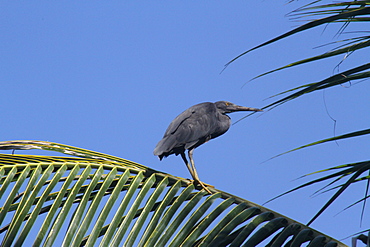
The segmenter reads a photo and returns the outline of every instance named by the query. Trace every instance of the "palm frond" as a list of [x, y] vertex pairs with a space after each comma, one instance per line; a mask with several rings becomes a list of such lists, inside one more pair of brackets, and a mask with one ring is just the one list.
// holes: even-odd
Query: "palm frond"
[[366, 40], [359, 42], [353, 41], [349, 43], [349, 45], [324, 53], [320, 55], [301, 60], [284, 66], [264, 73], [253, 78], [250, 80], [254, 80], [258, 78], [272, 73], [281, 70], [303, 64], [316, 61], [335, 56], [342, 54], [347, 54], [370, 46], [370, 38], [368, 37], [357, 37], [356, 40], [362, 39], [360, 40], [366, 39]]
[[[350, 22], [365, 21], [370, 20], [366, 15], [370, 15], [370, 3], [367, 1], [356, 1], [342, 2], [330, 4], [316, 5], [322, 1], [315, 1], [292, 12], [289, 16], [297, 16], [301, 17], [305, 16], [328, 15], [320, 19], [315, 19], [307, 23], [281, 35], [273, 39], [269, 40], [246, 51], [234, 58], [225, 65], [225, 68], [236, 60], [252, 51], [291, 36], [291, 35], [305, 31], [317, 26], [334, 22], [340, 22], [345, 21], [347, 26]], [[370, 78], [370, 63], [365, 63], [343, 72], [340, 72], [321, 81], [297, 86], [272, 96], [273, 97], [296, 91], [297, 92], [291, 94], [264, 107], [261, 109], [272, 109], [291, 100], [309, 93], [342, 84], [349, 81], [362, 80]], [[355, 51], [368, 48], [370, 44], [370, 36], [359, 36], [333, 42], [330, 44], [342, 43], [342, 44], [327, 52], [291, 63], [287, 65], [268, 71], [253, 78], [251, 80], [270, 74], [277, 71], [309, 63], [344, 54], [346, 58]], [[338, 33], [342, 33], [345, 26], [343, 26]]]
[[361, 130], [333, 137], [321, 140], [311, 143], [298, 147], [283, 153], [277, 155], [271, 158], [272, 159], [288, 153], [299, 150], [305, 148], [320, 144], [328, 142], [340, 140], [350, 138], [362, 136], [370, 134], [370, 129], [363, 129], [365, 130]]
[[[263, 110], [271, 110], [289, 101], [297, 98], [305, 94], [339, 85], [356, 80], [366, 79], [370, 78], [370, 71], [366, 71], [370, 69], [370, 63], [365, 64], [340, 73], [338, 73], [325, 79], [318, 82], [303, 85], [287, 90], [276, 95], [270, 96], [273, 97], [287, 93], [294, 92], [287, 96], [261, 108]], [[236, 121], [234, 124], [248, 117], [255, 113], [251, 113]]]
[[213, 194], [209, 195], [203, 190], [199, 191], [189, 180], [172, 176], [120, 158], [56, 143], [33, 141], [0, 142], [0, 150], [34, 148], [78, 155], [78, 157], [0, 154], [0, 239], [2, 246], [22, 245], [45, 246], [61, 245], [68, 246], [114, 246], [118, 245], [131, 246], [241, 246], [255, 246], [261, 243], [268, 246], [282, 246], [288, 241], [298, 244], [321, 242], [321, 246], [333, 244], [340, 247], [345, 245], [306, 226], [259, 205], [210, 187]]
[[[331, 174], [315, 179], [296, 187], [273, 198], [266, 202], [267, 203], [278, 198], [295, 191], [321, 182], [333, 180], [327, 185], [323, 187], [326, 188], [333, 185], [343, 179], [349, 177], [343, 184], [337, 185], [326, 191], [337, 189], [335, 193], [306, 225], [309, 225], [323, 213], [343, 192], [351, 185], [357, 182], [363, 181], [368, 182], [369, 178], [367, 175], [359, 177], [364, 173], [370, 170], [370, 161], [363, 161], [365, 162], [360, 162], [342, 165], [333, 167], [305, 175], [306, 176], [311, 175], [317, 173], [325, 172], [339, 169], [340, 171], [335, 172]], [[366, 191], [366, 195], [360, 200], [354, 203], [347, 207], [348, 208], [360, 202], [364, 202], [368, 196]]]
[[[316, 19], [311, 21], [283, 34], [276, 37], [267, 41], [248, 50], [235, 57], [225, 64], [225, 68], [238, 59], [250, 52], [268, 45], [293, 35], [310, 29], [321, 25], [330, 23], [338, 21], [348, 21], [348, 19], [355, 20], [360, 17], [370, 14], [370, 4], [365, 1], [352, 1], [351, 3], [357, 3], [358, 7], [354, 7], [350, 9], [345, 8], [349, 3], [344, 4], [341, 9], [337, 9], [336, 11], [329, 11], [330, 15], [326, 17], [320, 19]], [[321, 6], [311, 7], [310, 9], [317, 8], [327, 8], [330, 6], [322, 5]], [[299, 8], [296, 12], [309, 9]], [[316, 11], [315, 13], [322, 13]]]
[[[237, 60], [250, 52], [294, 35], [322, 25], [327, 25], [333, 23], [343, 23], [337, 32], [336, 37], [343, 34], [345, 29], [352, 23], [365, 22], [370, 21], [370, 2], [365, 0], [359, 1], [341, 1], [328, 4], [323, 4], [321, 0], [316, 0], [292, 12], [288, 16], [297, 21], [305, 21], [306, 23], [302, 25], [254, 47], [240, 54], [226, 63], [225, 68]], [[369, 176], [363, 174], [370, 170], [370, 161], [366, 161], [356, 163], [336, 166], [316, 173], [327, 171], [332, 171], [333, 173], [308, 182], [294, 188], [270, 200], [273, 200], [289, 193], [320, 182], [330, 182], [316, 193], [324, 191], [324, 192], [336, 190], [334, 194], [308, 223], [308, 226], [339, 197], [349, 187], [354, 183], [366, 181], [365, 195], [360, 201], [365, 202], [368, 196]], [[343, 72], [339, 72], [334, 75], [318, 81], [296, 86], [292, 88], [276, 94], [270, 97], [284, 96], [261, 109], [270, 110], [287, 102], [301, 96], [320, 90], [329, 88], [349, 82], [355, 81], [360, 82], [370, 78], [370, 63], [366, 63], [355, 66]], [[360, 33], [367, 32], [367, 28], [364, 32], [359, 31], [348, 33], [353, 35], [353, 37], [330, 43], [326, 45], [340, 44], [338, 46], [327, 52], [291, 63], [266, 72], [251, 79], [253, 80], [280, 70], [291, 68], [296, 66], [319, 61], [341, 55], [345, 55], [337, 67], [354, 52], [359, 51], [365, 54], [368, 50], [370, 43], [370, 36], [356, 36]], [[362, 136], [370, 134], [370, 129], [364, 129], [314, 142], [291, 150], [283, 153], [284, 154], [304, 148], [327, 142]], [[250, 114], [237, 121], [239, 121], [251, 115]], [[272, 158], [282, 155], [280, 154]]]

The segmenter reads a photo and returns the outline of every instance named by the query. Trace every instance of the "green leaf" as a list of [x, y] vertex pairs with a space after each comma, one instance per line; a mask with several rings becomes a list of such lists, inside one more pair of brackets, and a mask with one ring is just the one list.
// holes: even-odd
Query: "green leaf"
[[[1, 223], [2, 243], [10, 246], [31, 243], [35, 246], [53, 246], [57, 245], [72, 246], [158, 246], [162, 245], [179, 246], [209, 246], [210, 242], [217, 243], [244, 244], [255, 239], [259, 241], [264, 238], [279, 239], [280, 233], [273, 230], [282, 227], [281, 232], [285, 232], [283, 238], [288, 238], [296, 234], [284, 229], [293, 224], [301, 227], [298, 232], [307, 228], [313, 232], [312, 241], [323, 236], [321, 233], [259, 205], [214, 188], [214, 194], [210, 195], [204, 191], [198, 191], [189, 180], [162, 173], [141, 165], [137, 167], [144, 170], [130, 169], [114, 158], [110, 160], [87, 158], [29, 155], [16, 155], [0, 154], [0, 191], [2, 195], [0, 207], [2, 220], [9, 223]], [[17, 148], [24, 149], [40, 145], [40, 142], [26, 141], [19, 142], [11, 141], [8, 147], [4, 141], [1, 145], [3, 149], [8, 149], [17, 143]], [[44, 147], [56, 146], [63, 149], [61, 144], [42, 142]], [[80, 149], [69, 146], [60, 152]], [[332, 238], [325, 236], [324, 243], [329, 243]], [[347, 166], [343, 169], [355, 169], [354, 166]], [[278, 222], [288, 222], [283, 227]], [[34, 234], [32, 229], [38, 229], [38, 233]], [[266, 229], [256, 232], [251, 229]], [[333, 241], [343, 247], [339, 241]], [[262, 227], [263, 220], [266, 224]]]
[[[268, 218], [272, 216], [266, 215], [265, 217], [261, 217], [259, 220], [261, 224], [264, 221], [269, 220], [266, 224], [259, 229], [257, 231], [246, 243], [245, 246], [256, 246], [271, 235], [273, 233], [280, 229], [285, 227], [288, 225], [288, 221], [286, 219], [282, 218], [274, 218], [270, 220]], [[256, 219], [262, 215], [262, 214], [258, 216], [257, 215]], [[293, 246], [302, 246], [300, 245], [290, 245]]]
[[[49, 228], [52, 223], [52, 220], [57, 213], [60, 206], [69, 186], [75, 178], [80, 169], [80, 167], [79, 166], [75, 166], [72, 170], [67, 178], [64, 183], [57, 196], [54, 200], [52, 205], [44, 222], [35, 239], [33, 246], [39, 246], [44, 238]], [[55, 229], [51, 228], [49, 233], [51, 233]]]
[[[91, 204], [87, 210], [87, 213], [84, 215], [83, 220], [79, 226], [72, 243], [72, 246], [77, 246], [82, 240], [91, 222], [96, 214], [99, 205], [103, 197], [111, 184], [117, 173], [117, 169], [113, 168], [108, 174], [105, 178], [101, 188], [99, 190], [92, 200]], [[96, 172], [96, 175], [90, 184], [91, 186], [91, 191], [96, 186], [97, 182], [94, 182], [101, 179], [103, 171], [103, 169], [101, 169]], [[90, 195], [90, 190], [88, 190], [88, 192], [83, 196], [87, 199]], [[75, 215], [75, 219], [78, 213], [78, 211]], [[83, 207], [81, 207], [81, 212], [83, 209]], [[84, 198], [81, 200], [84, 201]]]
[[[208, 197], [202, 205], [201, 204], [197, 210], [192, 214], [190, 218], [175, 237], [169, 246], [177, 246], [185, 240], [185, 238], [191, 239], [192, 237], [190, 232], [196, 229], [195, 228], [194, 226], [197, 226], [197, 222], [200, 220], [201, 216], [203, 216], [209, 208], [215, 201], [217, 199], [221, 197], [221, 193], [217, 193]], [[202, 192], [202, 196], [204, 196], [204, 192]]]
[[350, 18], [354, 16], [359, 16], [366, 15], [370, 14], [370, 7], [362, 7], [358, 8], [354, 8], [353, 10], [350, 10], [336, 14], [334, 14], [324, 18], [311, 21], [292, 30], [267, 41], [248, 50], [242, 53], [231, 60], [227, 63], [226, 62], [225, 68], [238, 59], [250, 52], [259, 48], [261, 48], [267, 45], [288, 37], [300, 32], [302, 32], [318, 26], [336, 21], [340, 20], [344, 20]]
[[[132, 181], [128, 190], [124, 198], [115, 214], [113, 219], [111, 222], [106, 234], [103, 239], [100, 245], [101, 246], [118, 246], [118, 245], [122, 239], [122, 233], [123, 231], [125, 226], [121, 224], [121, 220], [124, 213], [129, 203], [144, 177], [143, 173], [141, 171]], [[116, 233], [115, 235], [113, 234]]]
[[175, 214], [178, 209], [182, 204], [185, 200], [186, 201], [191, 192], [193, 191], [194, 187], [193, 185], [190, 185], [181, 192], [179, 196], [174, 202], [166, 211], [162, 219], [152, 233], [147, 244], [149, 246], [153, 246], [154, 243], [157, 242], [165, 228], [168, 227], [170, 221]]
[[139, 246], [149, 245], [149, 242], [153, 240], [152, 239], [151, 235], [155, 230], [159, 223], [160, 218], [161, 218], [164, 211], [168, 205], [170, 205], [171, 201], [175, 198], [176, 194], [181, 187], [181, 185], [180, 181], [178, 181], [169, 189], [165, 196], [160, 203], [160, 204], [157, 208], [144, 232], [140, 241], [138, 245]]
[[250, 80], [254, 80], [258, 78], [272, 73], [281, 70], [308, 63], [339, 55], [347, 53], [369, 47], [370, 45], [370, 40], [368, 40], [361, 42], [357, 43], [338, 49], [324, 53], [323, 54], [312, 57], [295, 62], [264, 73], [257, 76]]
[[[28, 184], [25, 191], [24, 196], [23, 196], [18, 208], [13, 217], [13, 219], [10, 225], [2, 244], [2, 246], [8, 246], [12, 245], [12, 244], [15, 239], [15, 237], [20, 228], [27, 213], [30, 209], [32, 205], [32, 200], [28, 200], [29, 197], [35, 196], [33, 189], [38, 180], [42, 170], [41, 171], [41, 166], [37, 166], [37, 168], [33, 170]], [[40, 184], [38, 184], [37, 189], [41, 188], [40, 187]], [[44, 176], [43, 179], [47, 179]]]
[[168, 185], [168, 178], [164, 177], [157, 186], [155, 190], [150, 197], [145, 205], [144, 209], [141, 211], [139, 219], [138, 219], [133, 227], [131, 232], [127, 239], [126, 244], [127, 242], [127, 246], [133, 245], [140, 231], [144, 225], [145, 221], [147, 218], [151, 210], [152, 210], [156, 203], [156, 201]]
[[[50, 182], [46, 187], [43, 192], [40, 199], [38, 200], [36, 205], [33, 209], [28, 219], [15, 244], [17, 246], [22, 246], [33, 225], [34, 225], [42, 208], [43, 205], [46, 200], [48, 195], [56, 185], [68, 167], [64, 166], [63, 166], [58, 169], [53, 178]], [[45, 183], [47, 179], [51, 174], [54, 169], [54, 167], [53, 166], [49, 166], [44, 172], [44, 173], [38, 184], [34, 191], [33, 195], [34, 196], [29, 198], [30, 201], [35, 201], [37, 200], [33, 199], [46, 183]]]
[[364, 129], [366, 130], [362, 130], [349, 133], [333, 137], [324, 139], [314, 142], [298, 147], [270, 158], [271, 159], [275, 158], [288, 153], [299, 150], [305, 148], [320, 144], [328, 142], [340, 140], [350, 138], [362, 136], [369, 134], [370, 134], [370, 129]]
[[100, 214], [98, 219], [95, 224], [91, 234], [88, 238], [86, 245], [87, 246], [94, 246], [95, 243], [97, 239], [100, 235], [99, 235], [102, 229], [102, 227], [109, 214], [112, 209], [113, 206], [121, 192], [130, 174], [128, 169], [126, 172], [120, 176], [119, 180], [115, 186], [113, 191], [102, 211]]
[[[189, 244], [195, 241], [205, 230], [211, 223], [217, 219], [217, 217], [231, 206], [231, 204], [235, 203], [235, 200], [232, 198], [228, 198], [228, 199], [219, 204], [215, 209], [204, 218], [201, 220], [199, 224], [194, 226], [194, 230], [188, 235], [184, 242], [184, 245]], [[207, 199], [207, 203], [208, 202], [214, 198], [212, 196]]]
[[[48, 235], [46, 239], [45, 246], [53, 246], [53, 244], [62, 226], [68, 215], [76, 196], [83, 184], [86, 180], [91, 170], [91, 166], [87, 166], [84, 170], [83, 172], [74, 185], [73, 188], [68, 196], [68, 197], [60, 211], [58, 215], [53, 223], [53, 226]], [[71, 236], [70, 235], [69, 239], [63, 241], [65, 241], [70, 242], [65, 244], [70, 244], [71, 238]]]

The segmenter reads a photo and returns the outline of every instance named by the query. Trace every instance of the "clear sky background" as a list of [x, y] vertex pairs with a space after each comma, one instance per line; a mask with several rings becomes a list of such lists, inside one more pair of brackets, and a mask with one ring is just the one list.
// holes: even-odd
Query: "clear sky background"
[[[342, 56], [276, 73], [245, 84], [256, 75], [297, 60], [321, 53], [334, 47], [312, 48], [336, 40], [337, 25], [319, 27], [248, 54], [232, 64], [221, 74], [224, 64], [237, 55], [248, 49], [295, 27], [301, 23], [291, 21], [284, 15], [305, 3], [301, 1], [286, 5], [286, 1], [257, 1], [80, 1], [76, 2], [60, 1], [1, 1], [0, 6], [0, 70], [1, 140], [42, 140], [62, 143], [122, 157], [170, 174], [187, 178], [191, 177], [180, 157], [171, 156], [161, 161], [151, 153], [172, 120], [185, 109], [200, 102], [224, 100], [250, 107], [262, 107], [272, 102], [268, 97], [295, 86], [318, 81], [337, 72]], [[295, 152], [262, 163], [275, 155], [314, 141], [357, 130], [368, 128], [370, 118], [368, 112], [370, 105], [368, 97], [370, 85], [365, 82], [344, 85], [305, 96], [265, 113], [253, 115], [232, 126], [226, 134], [198, 148], [193, 154], [201, 180], [219, 189], [260, 204], [283, 192], [313, 178], [294, 180], [304, 174], [336, 165], [360, 161], [369, 159], [370, 138], [362, 137], [336, 143], [329, 143]], [[364, 195], [365, 183], [354, 185], [320, 217], [310, 226], [337, 239], [342, 239], [354, 233], [369, 228], [370, 208], [366, 209], [364, 223], [360, 228], [361, 204], [334, 216], [341, 210]], [[321, 186], [314, 186], [283, 197], [265, 206], [303, 223], [307, 223], [333, 193], [310, 197]], [[340, 65], [339, 72], [349, 68], [356, 64], [367, 61], [369, 56], [353, 54]], [[244, 116], [244, 112], [230, 115], [234, 122]], [[359, 30], [354, 26], [347, 31]], [[331, 117], [336, 120], [336, 129]], [[351, 244], [347, 238], [344, 243]], [[344, 34], [340, 38], [350, 37]]]

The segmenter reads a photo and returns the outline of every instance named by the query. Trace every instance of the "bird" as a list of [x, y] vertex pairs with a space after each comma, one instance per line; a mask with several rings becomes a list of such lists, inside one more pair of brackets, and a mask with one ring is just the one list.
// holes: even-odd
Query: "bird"
[[[172, 154], [178, 155], [180, 154], [188, 169], [195, 183], [199, 184], [204, 189], [209, 193], [212, 194], [202, 181], [200, 180], [194, 164], [193, 155], [194, 150], [201, 145], [227, 132], [231, 124], [231, 118], [226, 114], [241, 111], [250, 111], [259, 112], [263, 110], [255, 108], [240, 106], [227, 101], [218, 101], [214, 103], [208, 102], [197, 104], [189, 108], [176, 117], [169, 125], [163, 137], [158, 143], [153, 151], [154, 155], [159, 157], [160, 160]], [[187, 149], [190, 162], [189, 163], [185, 154]]]

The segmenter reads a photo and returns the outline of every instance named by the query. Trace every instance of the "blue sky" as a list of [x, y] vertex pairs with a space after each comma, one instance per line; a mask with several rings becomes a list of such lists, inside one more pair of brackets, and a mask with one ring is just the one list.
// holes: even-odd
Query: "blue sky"
[[[249, 82], [256, 75], [297, 60], [324, 52], [333, 47], [313, 48], [336, 40], [335, 34], [339, 26], [331, 25], [297, 35], [246, 55], [232, 64], [221, 74], [224, 64], [243, 51], [293, 28], [299, 24], [288, 19], [285, 14], [300, 6], [301, 2], [286, 5], [284, 1], [217, 1], [212, 3], [204, 1], [140, 1], [90, 1], [68, 2], [64, 1], [14, 2], [0, 2], [0, 78], [2, 87], [0, 100], [2, 117], [1, 140], [43, 140], [62, 143], [122, 157], [177, 176], [189, 178], [188, 172], [180, 157], [171, 156], [161, 161], [151, 153], [172, 120], [185, 109], [200, 102], [224, 100], [249, 107], [262, 107], [273, 101], [267, 97], [298, 85], [317, 81], [338, 72], [336, 66], [344, 57], [333, 58], [280, 72]], [[335, 134], [341, 134], [356, 130], [368, 128], [369, 116], [366, 111], [370, 106], [367, 94], [370, 88], [366, 83], [354, 83], [311, 94], [264, 113], [254, 115], [232, 126], [226, 134], [198, 148], [193, 154], [200, 178], [215, 187], [259, 204], [307, 180], [293, 180], [304, 174], [332, 166], [368, 159], [369, 138], [364, 137], [322, 145], [291, 153], [263, 163], [271, 157], [301, 145], [333, 136], [334, 124], [330, 116], [336, 120]], [[365, 183], [355, 185], [311, 226], [339, 240], [369, 227], [366, 223], [360, 228], [360, 204], [336, 216], [342, 209], [364, 195]], [[307, 223], [329, 197], [330, 193], [315, 197], [310, 197], [318, 186], [292, 193], [265, 206], [303, 223]], [[362, 55], [354, 54], [338, 67], [344, 70], [368, 59]], [[244, 112], [230, 115], [234, 122], [244, 116]], [[365, 215], [364, 222], [368, 222], [369, 217]]]

